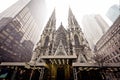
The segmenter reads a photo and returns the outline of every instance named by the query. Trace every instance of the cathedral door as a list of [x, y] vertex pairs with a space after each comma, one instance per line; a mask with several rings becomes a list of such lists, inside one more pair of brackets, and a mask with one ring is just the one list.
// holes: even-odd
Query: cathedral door
[[58, 67], [57, 72], [57, 74], [56, 79], [59, 80], [65, 80], [65, 72], [64, 67], [60, 67], [62, 66]]

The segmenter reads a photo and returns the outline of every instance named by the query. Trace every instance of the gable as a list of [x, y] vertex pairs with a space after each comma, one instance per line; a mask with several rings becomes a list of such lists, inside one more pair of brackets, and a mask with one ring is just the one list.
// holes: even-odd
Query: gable
[[67, 55], [67, 54], [63, 45], [61, 39], [59, 43], [59, 44], [55, 53], [55, 55]]

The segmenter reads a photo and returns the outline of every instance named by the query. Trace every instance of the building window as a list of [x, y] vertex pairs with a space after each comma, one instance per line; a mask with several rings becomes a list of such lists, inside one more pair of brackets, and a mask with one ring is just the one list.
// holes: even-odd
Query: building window
[[117, 62], [120, 62], [120, 59], [118, 57], [116, 58]]
[[116, 50], [115, 49], [116, 55], [120, 53]]
[[74, 36], [75, 46], [79, 47], [80, 44], [79, 39], [77, 35]]
[[3, 34], [7, 36], [9, 35], [6, 31], [2, 31]]
[[112, 54], [110, 54], [110, 58], [112, 58]]
[[114, 56], [116, 55], [115, 52], [112, 52]]
[[1, 42], [5, 41], [6, 38], [7, 37], [2, 34], [0, 34], [0, 42], [3, 43]]
[[114, 62], [116, 62], [114, 58], [113, 61]]
[[9, 42], [5, 41], [4, 45], [5, 44], [7, 46], [9, 46]]
[[112, 63], [112, 60], [110, 60], [110, 63]]
[[118, 46], [118, 44], [119, 43], [115, 42], [115, 45]]
[[9, 43], [12, 41], [8, 38], [6, 41]]
[[13, 37], [11, 36], [8, 37], [10, 38], [8, 39], [13, 40]]
[[47, 47], [49, 42], [49, 37], [48, 35], [45, 39], [44, 46], [45, 47]]
[[9, 34], [11, 31], [8, 27], [6, 30]]
[[0, 39], [5, 39], [7, 37], [2, 34], [0, 34]]

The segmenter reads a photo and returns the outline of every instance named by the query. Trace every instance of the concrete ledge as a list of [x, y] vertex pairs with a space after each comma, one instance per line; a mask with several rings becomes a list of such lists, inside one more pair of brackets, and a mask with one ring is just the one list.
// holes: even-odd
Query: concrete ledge
[[27, 65], [34, 66], [45, 66], [45, 63], [38, 63], [34, 65], [35, 64], [29, 64], [29, 61], [28, 63], [22, 62], [2, 62], [0, 65], [1, 66], [23, 66]]
[[76, 56], [71, 56], [61, 55], [59, 56], [60, 55], [55, 56], [57, 55], [53, 56], [48, 55], [50, 56], [45, 55], [47, 56], [41, 56], [42, 59], [76, 59], [78, 57]]
[[90, 67], [98, 67], [98, 64], [90, 63], [81, 63], [78, 62], [71, 64], [75, 67], [87, 67], [85, 66]]
[[106, 67], [120, 67], [120, 63], [104, 63], [103, 66]]
[[77, 63], [73, 63], [72, 66], [77, 67], [120, 67], [120, 63], [105, 63], [101, 65], [100, 65], [97, 63], [83, 63], [75, 62]]

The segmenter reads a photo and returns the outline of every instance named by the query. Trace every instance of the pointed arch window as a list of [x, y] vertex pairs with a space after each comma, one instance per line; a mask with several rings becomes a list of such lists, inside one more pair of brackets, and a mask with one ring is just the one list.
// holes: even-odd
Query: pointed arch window
[[70, 53], [72, 56], [73, 52], [73, 47], [71, 43], [69, 44], [70, 48]]
[[49, 49], [49, 54], [51, 54], [52, 50], [52, 44], [50, 44]]
[[75, 46], [78, 47], [79, 47], [80, 44], [79, 39], [77, 35], [74, 35]]
[[46, 36], [44, 44], [44, 47], [47, 47], [49, 42], [49, 36]]

